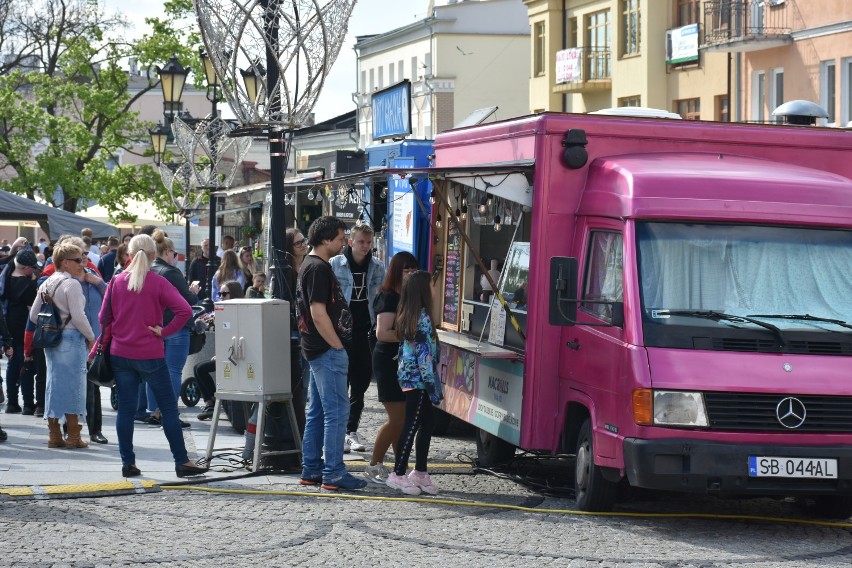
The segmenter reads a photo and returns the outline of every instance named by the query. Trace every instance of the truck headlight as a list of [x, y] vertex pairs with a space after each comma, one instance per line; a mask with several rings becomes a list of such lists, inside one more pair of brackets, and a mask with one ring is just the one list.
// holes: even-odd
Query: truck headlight
[[654, 390], [644, 388], [633, 390], [632, 402], [634, 422], [639, 425], [654, 426], [705, 427], [709, 426], [702, 393], [694, 392]]
[[703, 397], [703, 393], [697, 392], [669, 391], [653, 390], [653, 425], [670, 426], [707, 427], [708, 421]]

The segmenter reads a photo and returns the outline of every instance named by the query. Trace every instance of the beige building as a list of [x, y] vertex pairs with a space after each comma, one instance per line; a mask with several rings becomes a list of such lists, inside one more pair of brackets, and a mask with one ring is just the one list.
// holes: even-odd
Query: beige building
[[721, 53], [705, 53], [699, 50], [699, 39], [703, 15], [698, 0], [524, 0], [528, 10], [532, 39], [532, 69], [530, 88], [531, 111], [589, 112], [611, 107], [638, 106], [670, 110], [690, 119], [728, 120], [728, 57]]
[[587, 112], [615, 106], [643, 106], [669, 110], [691, 119], [773, 122], [772, 111], [783, 102], [799, 98], [818, 103], [826, 109], [830, 117], [820, 123], [846, 127], [852, 120], [852, 3], [848, 0], [564, 0], [524, 0], [528, 10], [532, 40], [530, 92], [530, 111], [537, 112], [548, 110]]
[[405, 80], [411, 81], [411, 139], [433, 139], [437, 133], [452, 127], [476, 110], [494, 106], [499, 108], [491, 118], [503, 119], [528, 114], [529, 32], [523, 0], [445, 0], [439, 5], [430, 1], [429, 17], [404, 27], [375, 35], [358, 37], [355, 47], [357, 58], [357, 92], [352, 95], [357, 107], [359, 147], [365, 148], [373, 143], [371, 94]]
[[703, 2], [705, 25], [703, 50], [725, 52], [731, 55], [735, 119], [752, 122], [773, 121], [772, 111], [783, 102], [800, 99], [819, 103], [830, 115], [818, 124], [846, 127], [852, 122], [852, 3], [848, 0], [718, 0]]

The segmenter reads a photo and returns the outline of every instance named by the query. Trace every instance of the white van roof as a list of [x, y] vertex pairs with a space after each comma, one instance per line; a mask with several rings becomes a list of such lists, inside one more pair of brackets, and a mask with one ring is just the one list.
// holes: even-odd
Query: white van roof
[[645, 107], [613, 107], [590, 112], [587, 114], [611, 115], [637, 117], [650, 118], [660, 118], [681, 119], [681, 116], [675, 113], [664, 110]]

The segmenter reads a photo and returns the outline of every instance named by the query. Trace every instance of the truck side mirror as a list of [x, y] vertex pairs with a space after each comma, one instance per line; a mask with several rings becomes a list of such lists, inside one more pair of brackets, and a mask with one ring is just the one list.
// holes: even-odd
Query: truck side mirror
[[552, 257], [550, 261], [549, 298], [549, 324], [560, 326], [572, 326], [576, 324], [577, 308], [577, 290], [578, 262], [576, 258], [566, 257]]

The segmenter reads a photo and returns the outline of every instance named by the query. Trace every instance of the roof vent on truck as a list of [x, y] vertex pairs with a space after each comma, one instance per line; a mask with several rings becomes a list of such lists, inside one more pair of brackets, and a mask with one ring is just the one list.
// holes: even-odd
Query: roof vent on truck
[[772, 116], [777, 117], [783, 117], [785, 124], [798, 125], [816, 125], [816, 118], [828, 118], [829, 114], [824, 108], [817, 104], [806, 100], [791, 100], [780, 105], [772, 112]]
[[592, 111], [586, 114], [608, 115], [629, 117], [650, 118], [658, 118], [681, 119], [680, 115], [666, 110], [644, 107], [614, 107]]

